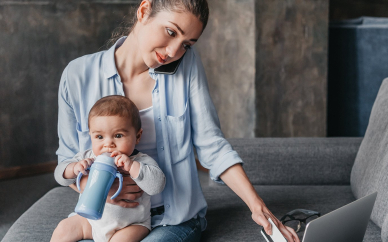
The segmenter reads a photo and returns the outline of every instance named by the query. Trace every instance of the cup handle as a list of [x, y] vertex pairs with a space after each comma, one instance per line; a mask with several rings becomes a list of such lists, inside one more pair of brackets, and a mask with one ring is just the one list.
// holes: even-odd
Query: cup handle
[[[77, 174], [76, 184], [79, 191], [81, 191], [80, 186], [80, 181], [82, 177], [82, 175], [83, 175], [80, 171], [78, 175]], [[88, 168], [85, 170], [90, 170], [90, 168]]]
[[117, 191], [111, 198], [112, 199], [116, 198], [118, 196], [122, 189], [123, 177], [121, 173], [117, 172], [116, 174], [116, 178], [119, 178], [119, 187]]
[[81, 179], [83, 174], [80, 172], [79, 172], [78, 176], [77, 174], [76, 184], [79, 191], [81, 191], [80, 186], [80, 179]]

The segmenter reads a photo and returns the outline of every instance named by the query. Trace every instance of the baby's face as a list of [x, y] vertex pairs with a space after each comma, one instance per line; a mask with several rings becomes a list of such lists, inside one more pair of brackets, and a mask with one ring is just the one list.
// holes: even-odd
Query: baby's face
[[138, 133], [127, 118], [116, 116], [97, 116], [91, 118], [89, 125], [90, 126], [89, 131], [91, 138], [93, 152], [97, 156], [105, 152], [112, 152], [117, 150], [126, 155], [131, 155], [135, 147], [135, 145], [139, 143], [142, 129]]

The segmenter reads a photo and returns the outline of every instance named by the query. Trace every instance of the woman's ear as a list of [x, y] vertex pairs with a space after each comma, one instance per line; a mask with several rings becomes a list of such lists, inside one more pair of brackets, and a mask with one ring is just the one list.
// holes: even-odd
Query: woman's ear
[[143, 129], [141, 128], [138, 132], [136, 136], [136, 145], [139, 143], [142, 135]]
[[151, 7], [151, 2], [148, 0], [143, 0], [140, 5], [137, 11], [137, 16], [138, 22], [143, 23], [147, 21], [148, 17], [151, 12], [152, 6]]

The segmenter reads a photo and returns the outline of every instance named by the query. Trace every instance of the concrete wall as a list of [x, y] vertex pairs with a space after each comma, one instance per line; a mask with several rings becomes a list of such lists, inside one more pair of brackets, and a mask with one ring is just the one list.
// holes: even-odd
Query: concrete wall
[[55, 152], [58, 147], [57, 128], [57, 96], [59, 80], [63, 70], [69, 61], [83, 55], [99, 51], [109, 37], [113, 28], [119, 24], [134, 2], [120, 3], [81, 1], [8, 1], [0, 3], [0, 168], [28, 165], [56, 160]]
[[255, 41], [254, 0], [209, 0], [210, 18], [207, 27], [197, 44], [206, 72], [209, 84], [209, 88], [220, 118], [221, 127], [226, 137], [254, 137], [255, 121], [256, 117], [255, 106]]
[[328, 26], [328, 0], [280, 0], [266, 1], [256, 1], [256, 72], [256, 136], [273, 137], [308, 136], [306, 137], [326, 136], [327, 54]]

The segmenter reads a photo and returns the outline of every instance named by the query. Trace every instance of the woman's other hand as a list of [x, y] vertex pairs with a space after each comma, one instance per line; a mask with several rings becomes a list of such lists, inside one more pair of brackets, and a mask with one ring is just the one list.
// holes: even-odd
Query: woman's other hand
[[263, 201], [262, 200], [258, 202], [257, 206], [254, 207], [257, 209], [253, 209], [252, 216], [252, 218], [255, 222], [263, 227], [265, 231], [268, 235], [272, 235], [273, 230], [272, 230], [270, 222], [268, 220], [269, 217], [287, 240], [289, 242], [300, 242], [300, 241], [295, 231], [291, 228], [283, 225], [269, 210], [265, 205]]
[[114, 195], [118, 189], [119, 186], [119, 182], [116, 178], [111, 188], [109, 191], [108, 196], [106, 202], [112, 204], [127, 208], [132, 208], [136, 207], [140, 204], [139, 203], [135, 201], [143, 195], [143, 191], [140, 188], [132, 179], [129, 175], [129, 173], [120, 168], [119, 171], [123, 176], [123, 186], [121, 191], [119, 195], [114, 199], [110, 199], [110, 197]]
[[259, 225], [263, 226], [267, 234], [271, 236], [272, 232], [271, 225], [267, 218], [271, 218], [274, 223], [279, 229], [288, 242], [300, 242], [299, 238], [295, 232], [292, 228], [286, 227], [274, 216], [266, 206], [263, 200], [259, 196], [254, 188], [250, 182], [245, 172], [240, 164], [235, 164], [227, 169], [227, 170], [220, 175], [220, 178], [247, 204], [252, 213], [252, 219]]

